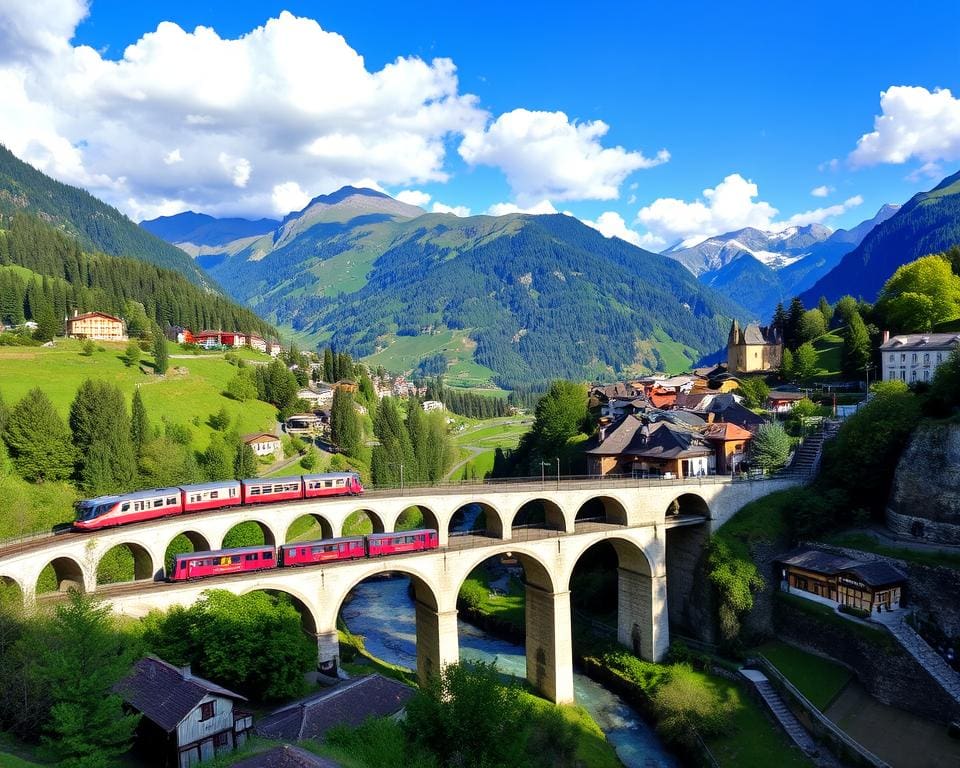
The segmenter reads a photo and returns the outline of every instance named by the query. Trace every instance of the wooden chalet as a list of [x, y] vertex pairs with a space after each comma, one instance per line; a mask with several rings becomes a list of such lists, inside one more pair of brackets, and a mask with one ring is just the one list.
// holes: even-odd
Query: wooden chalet
[[128, 340], [126, 325], [122, 319], [103, 312], [96, 311], [80, 314], [76, 313], [66, 321], [66, 335], [71, 338], [121, 342]]
[[715, 468], [717, 473], [724, 474], [735, 472], [739, 466], [746, 458], [750, 442], [753, 437], [752, 433], [734, 423], [716, 422], [707, 425], [703, 430], [703, 434], [707, 441], [713, 445], [715, 452]]
[[647, 418], [628, 414], [618, 421], [600, 429], [598, 444], [586, 451], [589, 475], [625, 474], [636, 476], [658, 476], [666, 478], [681, 478], [709, 474], [709, 458], [714, 451], [694, 428], [678, 425], [665, 420], [652, 422]]
[[246, 435], [242, 438], [245, 444], [250, 445], [254, 452], [259, 457], [269, 456], [273, 455], [277, 458], [282, 458], [282, 445], [279, 437], [271, 433], [262, 432], [253, 434]]
[[780, 571], [781, 589], [828, 605], [844, 606], [869, 613], [878, 613], [898, 610], [901, 606], [903, 591], [907, 581], [907, 576], [890, 563], [881, 560], [863, 561], [807, 547], [803, 547], [781, 556], [777, 560]]
[[253, 724], [252, 714], [235, 708], [235, 704], [247, 701], [244, 697], [191, 673], [190, 667], [178, 668], [154, 656], [147, 656], [138, 661], [129, 675], [114, 687], [129, 707], [143, 714], [138, 731], [137, 748], [155, 758], [151, 764], [168, 768], [186, 768], [243, 745], [246, 741]]

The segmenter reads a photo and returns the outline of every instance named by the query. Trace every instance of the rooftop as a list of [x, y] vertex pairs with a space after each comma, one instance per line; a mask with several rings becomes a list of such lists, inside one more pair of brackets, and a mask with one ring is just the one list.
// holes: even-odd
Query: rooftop
[[167, 732], [173, 731], [200, 703], [208, 694], [246, 702], [244, 697], [191, 673], [189, 667], [178, 668], [154, 656], [146, 656], [138, 661], [129, 675], [115, 685], [114, 690], [132, 707]]
[[960, 345], [960, 334], [954, 333], [940, 333], [910, 334], [894, 336], [880, 345], [880, 350], [919, 349], [949, 349]]

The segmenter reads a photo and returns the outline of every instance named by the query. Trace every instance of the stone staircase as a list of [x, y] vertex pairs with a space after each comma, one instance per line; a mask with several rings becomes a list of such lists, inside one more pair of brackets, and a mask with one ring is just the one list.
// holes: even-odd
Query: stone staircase
[[883, 622], [898, 641], [959, 705], [960, 703], [960, 675], [911, 627], [904, 620], [904, 615], [896, 616], [895, 620]]
[[817, 746], [811, 736], [789, 709], [780, 696], [763, 673], [753, 669], [742, 669], [740, 673], [751, 682], [777, 721], [793, 742], [808, 756], [814, 756], [818, 754]]
[[794, 472], [807, 475], [815, 474], [818, 470], [822, 453], [823, 443], [835, 436], [840, 424], [834, 421], [825, 421], [821, 430], [806, 437], [803, 442], [796, 450], [789, 469]]

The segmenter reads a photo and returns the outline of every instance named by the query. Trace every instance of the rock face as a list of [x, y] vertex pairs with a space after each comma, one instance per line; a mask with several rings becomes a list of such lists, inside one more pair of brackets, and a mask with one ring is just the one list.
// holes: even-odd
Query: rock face
[[897, 534], [935, 543], [960, 545], [960, 424], [930, 424], [922, 426], [916, 430], [898, 465], [891, 496], [886, 514], [888, 527]]

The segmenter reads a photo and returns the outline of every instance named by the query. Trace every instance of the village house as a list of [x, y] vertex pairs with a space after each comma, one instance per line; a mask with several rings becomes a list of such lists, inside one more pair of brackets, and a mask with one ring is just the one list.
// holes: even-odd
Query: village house
[[285, 426], [287, 433], [292, 435], [307, 434], [313, 434], [320, 430], [322, 426], [322, 422], [320, 417], [313, 413], [301, 413], [292, 415], [286, 419]]
[[934, 333], [901, 335], [890, 337], [889, 332], [884, 331], [883, 341], [879, 347], [882, 367], [882, 377], [883, 381], [900, 380], [910, 384], [918, 382], [929, 382], [940, 365], [947, 360], [952, 352], [960, 346], [960, 333]]
[[257, 457], [274, 456], [275, 459], [282, 458], [282, 445], [279, 437], [270, 433], [261, 432], [244, 436], [243, 440], [245, 444], [250, 445]]
[[433, 400], [427, 400], [422, 403], [422, 408], [425, 412], [440, 411], [445, 410], [445, 406], [441, 401]]
[[767, 405], [769, 409], [777, 413], [784, 414], [790, 412], [798, 402], [806, 397], [805, 392], [785, 390], [772, 390], [767, 397]]
[[123, 319], [98, 311], [81, 314], [76, 313], [66, 321], [66, 335], [70, 338], [120, 342], [128, 341], [126, 326]]
[[167, 768], [187, 768], [245, 744], [253, 724], [252, 714], [236, 708], [236, 704], [247, 701], [244, 697], [193, 674], [189, 667], [178, 668], [151, 655], [138, 661], [129, 675], [114, 687], [128, 706], [143, 715], [138, 731], [138, 747], [157, 758], [153, 764]]
[[297, 397], [305, 401], [315, 408], [324, 405], [331, 405], [334, 392], [332, 388], [321, 384], [314, 385], [300, 388], [297, 392]]
[[726, 474], [736, 472], [740, 465], [746, 458], [750, 443], [753, 438], [752, 433], [733, 423], [718, 423], [707, 424], [704, 428], [702, 434], [714, 448], [714, 460], [710, 469], [719, 474]]
[[635, 476], [655, 476], [678, 479], [709, 474], [710, 457], [715, 453], [704, 437], [694, 429], [664, 420], [652, 422], [646, 417], [627, 415], [617, 422], [601, 426], [596, 445], [586, 451], [589, 475], [625, 474]]
[[735, 319], [732, 323], [727, 345], [727, 369], [730, 374], [777, 370], [781, 364], [783, 347], [781, 335], [775, 327], [762, 327], [755, 323], [748, 324], [742, 331]]
[[270, 341], [267, 346], [267, 350], [272, 357], [276, 357], [280, 355], [282, 351], [282, 348], [279, 342], [275, 341]]
[[781, 590], [834, 607], [842, 606], [869, 614], [896, 611], [901, 607], [902, 595], [908, 577], [888, 562], [879, 560], [866, 562], [804, 546], [776, 559]]
[[267, 350], [267, 343], [261, 336], [254, 334], [247, 335], [248, 346], [257, 351], [265, 353]]

